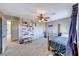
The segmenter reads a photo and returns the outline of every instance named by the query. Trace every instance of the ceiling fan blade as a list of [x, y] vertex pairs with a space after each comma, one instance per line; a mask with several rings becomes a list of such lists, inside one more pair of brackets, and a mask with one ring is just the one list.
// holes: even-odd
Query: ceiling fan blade
[[51, 17], [45, 17], [45, 19], [49, 19]]
[[47, 19], [44, 19], [44, 21], [47, 21]]

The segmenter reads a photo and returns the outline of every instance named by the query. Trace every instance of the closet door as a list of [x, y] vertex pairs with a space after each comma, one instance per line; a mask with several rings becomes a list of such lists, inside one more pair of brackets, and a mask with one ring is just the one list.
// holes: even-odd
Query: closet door
[[18, 25], [18, 21], [19, 20], [15, 19], [11, 21], [11, 40], [13, 41], [17, 41], [18, 39], [19, 34], [18, 31], [19, 33], [18, 27], [19, 29]]
[[0, 20], [0, 54], [4, 53], [7, 48], [7, 20], [3, 17], [1, 17]]
[[2, 52], [2, 18], [0, 16], [0, 55]]
[[7, 49], [7, 20], [3, 15], [2, 20], [2, 53], [4, 53]]
[[58, 33], [60, 33], [60, 24], [58, 24]]

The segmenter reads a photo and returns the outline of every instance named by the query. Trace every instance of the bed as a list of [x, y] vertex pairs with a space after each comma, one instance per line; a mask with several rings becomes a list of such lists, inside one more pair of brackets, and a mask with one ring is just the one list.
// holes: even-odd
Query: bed
[[68, 37], [61, 35], [63, 36], [52, 36], [52, 37], [49, 43], [50, 47], [54, 49], [58, 52], [64, 55], [66, 54], [66, 46], [67, 48]]

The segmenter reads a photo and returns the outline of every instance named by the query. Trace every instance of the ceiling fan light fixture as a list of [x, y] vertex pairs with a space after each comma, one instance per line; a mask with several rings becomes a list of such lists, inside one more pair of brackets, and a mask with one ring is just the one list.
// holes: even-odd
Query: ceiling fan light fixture
[[43, 17], [41, 21], [44, 21]]
[[46, 17], [42, 15], [44, 14], [40, 14], [40, 16], [37, 16], [39, 20], [39, 22], [43, 22], [47, 21], [48, 18], [49, 20], [49, 17]]

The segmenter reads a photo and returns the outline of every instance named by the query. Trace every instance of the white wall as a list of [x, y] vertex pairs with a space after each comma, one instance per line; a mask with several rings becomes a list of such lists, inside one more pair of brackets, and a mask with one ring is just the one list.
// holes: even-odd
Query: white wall
[[36, 28], [34, 25], [34, 39], [36, 39], [44, 36], [44, 34], [45, 24], [43, 23], [38, 23], [40, 22], [36, 23]]
[[[69, 29], [71, 21], [71, 18], [65, 18], [63, 19], [54, 21], [47, 23], [48, 32], [49, 31], [53, 33], [58, 33], [58, 24], [60, 24], [60, 32], [63, 33], [69, 33]], [[53, 25], [53, 27], [48, 27], [48, 25]]]

